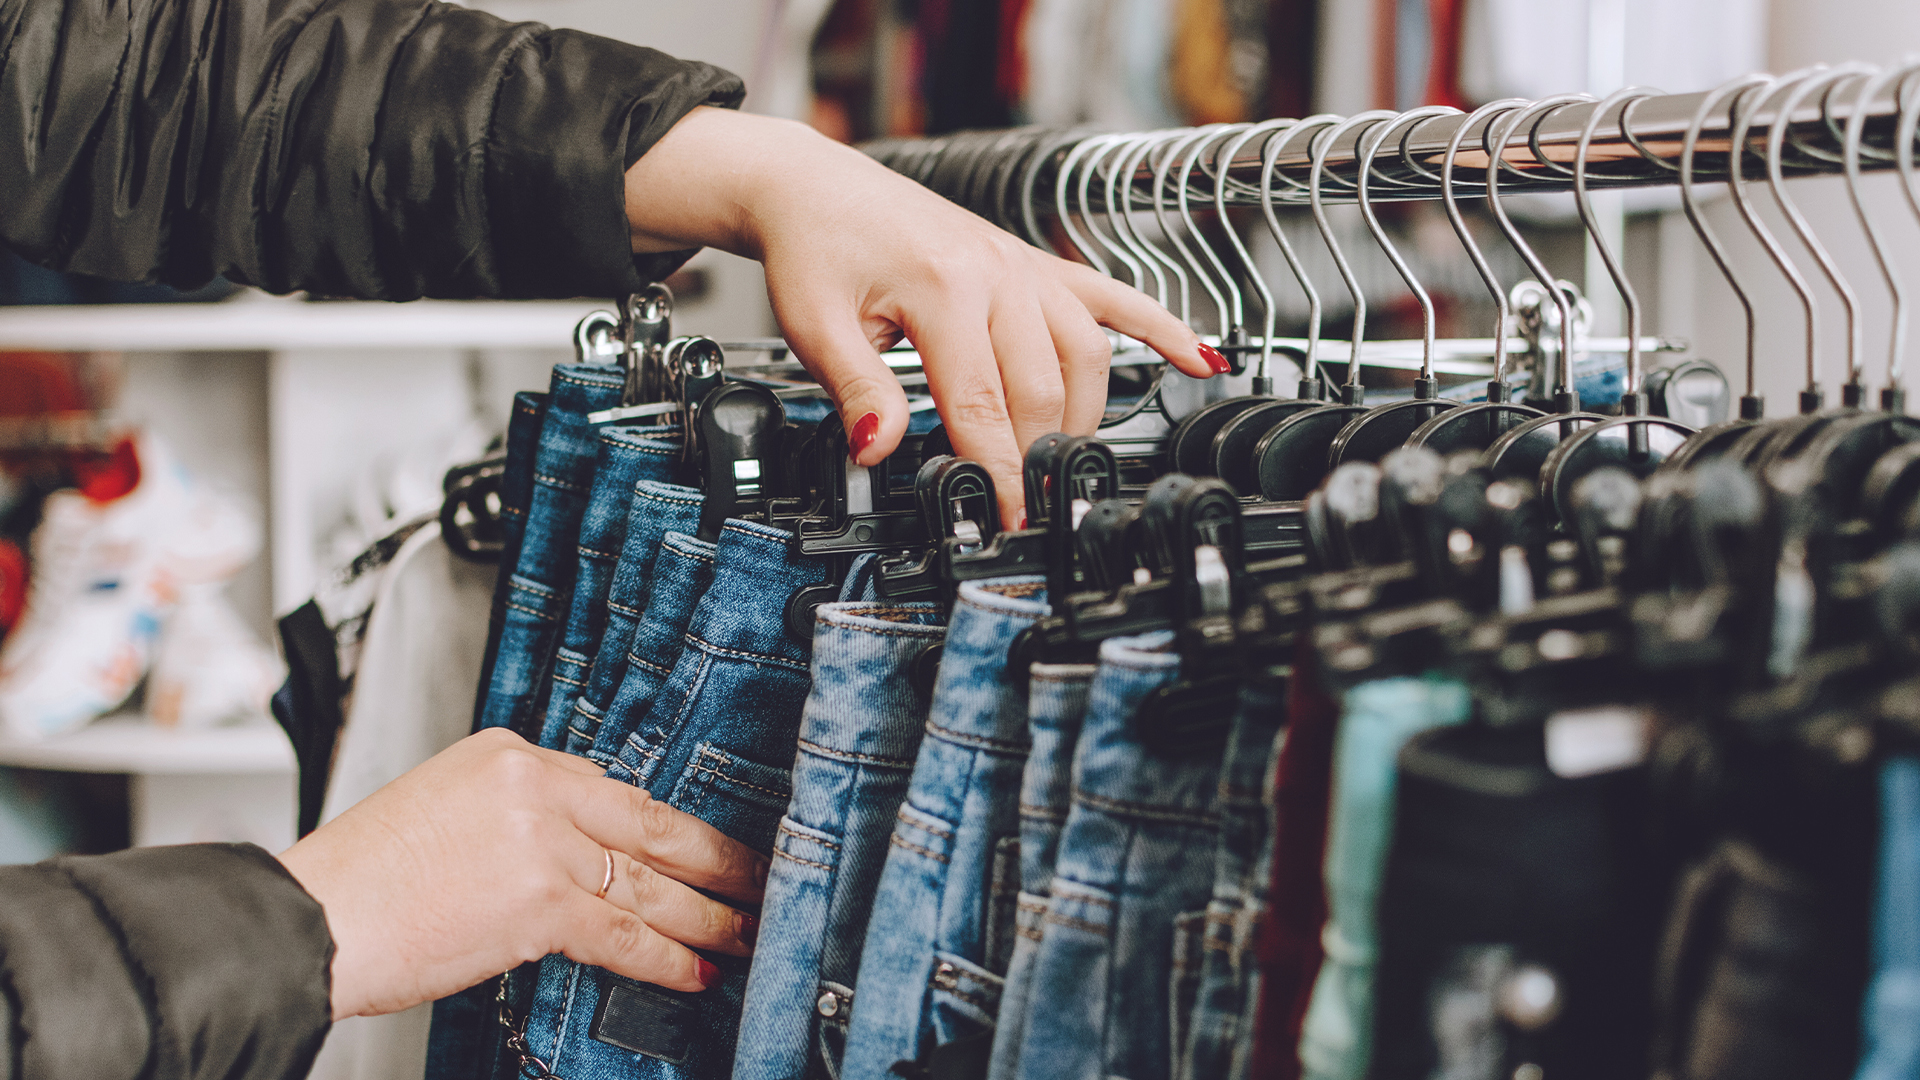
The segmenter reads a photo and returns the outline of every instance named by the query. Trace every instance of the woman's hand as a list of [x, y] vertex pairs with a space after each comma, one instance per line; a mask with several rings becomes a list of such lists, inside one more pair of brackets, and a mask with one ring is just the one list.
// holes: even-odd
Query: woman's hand
[[684, 118], [627, 172], [627, 206], [635, 251], [669, 251], [704, 244], [762, 261], [775, 314], [797, 357], [832, 395], [846, 423], [856, 461], [874, 465], [895, 449], [908, 424], [906, 395], [878, 353], [904, 337], [919, 349], [932, 393], [957, 453], [982, 463], [994, 476], [1005, 522], [1022, 519], [1021, 464], [1026, 447], [1046, 433], [1092, 434], [1105, 408], [1110, 347], [1102, 325], [1146, 343], [1187, 374], [1203, 379], [1226, 368], [1226, 361], [1154, 300], [1085, 266], [1045, 254], [870, 159], [797, 123], [703, 107]]
[[[652, 800], [646, 792], [607, 778], [588, 761], [533, 746], [499, 728], [468, 737], [377, 792], [284, 852], [280, 861], [323, 906], [336, 948], [331, 970], [334, 1018], [392, 1012], [445, 996], [555, 951], [637, 980], [691, 992], [718, 980], [718, 970], [691, 948], [746, 956], [758, 929], [755, 919], [694, 891], [696, 887], [757, 904], [767, 876], [768, 860], [689, 815]], [[615, 874], [605, 899], [597, 899], [611, 851]]]

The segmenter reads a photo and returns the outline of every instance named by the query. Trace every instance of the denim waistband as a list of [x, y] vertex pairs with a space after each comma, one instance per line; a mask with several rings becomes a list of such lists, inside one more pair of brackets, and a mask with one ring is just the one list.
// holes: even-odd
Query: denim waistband
[[[910, 765], [923, 732], [920, 723], [909, 726], [872, 722], [876, 715], [911, 714], [916, 696], [908, 680], [891, 677], [905, 671], [923, 649], [941, 640], [946, 631], [939, 606], [927, 603], [828, 603], [818, 609], [814, 636], [813, 687], [803, 719], [800, 750], [853, 762], [871, 759]], [[874, 692], [890, 696], [904, 693], [906, 700], [873, 700]]]
[[927, 730], [932, 736], [976, 748], [1024, 754], [1029, 744], [1024, 703], [1006, 678], [1009, 649], [1017, 634], [1048, 613], [1044, 578], [1021, 576], [962, 584], [955, 604], [940, 663]]

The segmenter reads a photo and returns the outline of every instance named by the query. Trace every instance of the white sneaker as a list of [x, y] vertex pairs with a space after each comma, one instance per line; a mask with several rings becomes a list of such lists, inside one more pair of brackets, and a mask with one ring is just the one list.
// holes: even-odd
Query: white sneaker
[[260, 719], [268, 716], [270, 699], [286, 673], [276, 654], [260, 642], [223, 596], [221, 584], [200, 584], [184, 587], [179, 603], [165, 619], [145, 691], [145, 710], [157, 725], [187, 729], [204, 729], [226, 724]]
[[99, 502], [73, 489], [49, 495], [32, 541], [32, 576], [25, 613], [0, 650], [0, 730], [17, 739], [41, 739], [71, 731], [120, 706], [148, 671], [159, 632], [184, 583], [226, 580], [252, 557], [261, 542], [258, 524], [228, 500], [194, 489], [158, 440], [143, 435], [136, 442], [138, 482], [122, 496]]

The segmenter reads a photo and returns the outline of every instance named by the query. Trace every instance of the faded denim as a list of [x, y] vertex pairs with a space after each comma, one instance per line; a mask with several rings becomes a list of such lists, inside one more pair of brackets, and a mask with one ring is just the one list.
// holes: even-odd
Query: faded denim
[[[620, 775], [752, 848], [770, 854], [780, 818], [791, 800], [790, 770], [809, 684], [810, 647], [787, 634], [782, 615], [794, 589], [821, 581], [826, 569], [820, 560], [789, 556], [790, 533], [743, 521], [728, 521], [716, 546], [713, 580], [692, 614], [674, 670], [619, 751]], [[720, 985], [696, 995], [664, 991], [552, 956], [544, 959], [527, 1034], [532, 1051], [568, 1080], [716, 1080], [730, 1075], [748, 962], [734, 957], [710, 956], [725, 975]], [[614, 1027], [617, 1018], [645, 1023]]]
[[578, 558], [569, 610], [554, 659], [539, 744], [552, 749], [566, 749], [568, 728], [577, 702], [586, 689], [589, 672], [608, 622], [608, 605], [616, 564], [622, 552], [637, 482], [645, 481], [668, 482], [680, 471], [681, 448], [678, 441], [646, 437], [662, 430], [612, 427], [600, 431], [598, 458], [577, 544]]
[[842, 1076], [855, 1080], [879, 1080], [890, 1075], [898, 1062], [928, 1062], [937, 1047], [952, 1046], [984, 1058], [990, 1040], [1013, 934], [1013, 910], [1018, 891], [1018, 809], [1021, 771], [1028, 753], [1027, 709], [1017, 683], [1007, 676], [1008, 652], [1017, 634], [1047, 613], [1043, 578], [1012, 577], [963, 584], [953, 609], [928, 719], [904, 803], [897, 814], [867, 933]]
[[1920, 758], [1892, 757], [1880, 765], [1880, 830], [1874, 920], [1874, 973], [1867, 992], [1864, 1012], [1862, 1060], [1854, 1080], [1920, 1080]]
[[1016, 901], [1016, 934], [1001, 1001], [988, 1076], [999, 1080], [1017, 1075], [1020, 1048], [1031, 1003], [1032, 978], [1042, 932], [1060, 834], [1066, 822], [1071, 801], [1072, 760], [1086, 713], [1095, 664], [1034, 664], [1030, 666], [1028, 719], [1031, 749], [1022, 773], [1020, 803], [1020, 843], [1021, 889]]
[[1245, 682], [1219, 777], [1220, 827], [1215, 859], [1213, 893], [1205, 914], [1193, 1010], [1188, 1021], [1183, 1058], [1176, 1074], [1186, 1080], [1214, 1080], [1235, 1075], [1234, 1059], [1255, 962], [1253, 954], [1254, 930], [1262, 918], [1268, 870], [1262, 857], [1270, 845], [1271, 783], [1285, 717], [1286, 683], [1269, 677], [1255, 677]]
[[1323, 935], [1326, 957], [1313, 988], [1300, 1041], [1302, 1074], [1310, 1080], [1361, 1080], [1367, 1075], [1370, 1059], [1378, 933], [1375, 914], [1394, 818], [1397, 757], [1407, 740], [1423, 731], [1466, 721], [1472, 704], [1466, 686], [1451, 679], [1429, 676], [1382, 679], [1360, 684], [1346, 693], [1336, 743], [1325, 873], [1330, 918]]
[[1176, 919], [1202, 910], [1211, 894], [1219, 818], [1218, 795], [1222, 747], [1201, 742], [1175, 751], [1150, 750], [1141, 739], [1135, 716], [1146, 696], [1177, 679], [1181, 662], [1169, 631], [1107, 641], [1102, 645], [1086, 718], [1074, 758], [1072, 805], [1062, 834], [1033, 979], [1032, 1002], [1017, 1075], [1034, 1080], [1164, 1080], [1173, 1070]]
[[758, 945], [747, 984], [734, 1070], [734, 1080], [783, 1080], [839, 1074], [874, 891], [887, 856], [892, 825], [903, 801], [928, 715], [929, 697], [912, 682], [914, 660], [944, 637], [944, 614], [936, 603], [853, 603], [824, 604], [816, 617], [811, 689], [804, 708], [793, 779], [793, 800], [780, 824], [762, 912]]
[[[716, 575], [717, 545], [683, 533], [671, 532], [662, 537], [653, 567], [653, 584], [645, 611], [634, 625], [622, 657], [623, 674], [606, 716], [598, 721], [586, 756], [608, 768], [610, 775], [629, 783], [638, 782], [621, 759], [622, 749], [652, 708], [654, 699], [671, 675], [684, 649], [687, 628]], [[574, 737], [586, 742], [584, 725]], [[575, 714], [584, 719], [584, 707]]]
[[[533, 485], [533, 473], [548, 399], [545, 393], [521, 392], [515, 394], [505, 437], [505, 459], [500, 490], [500, 514], [502, 549], [498, 565], [510, 568], [516, 564], [524, 536]], [[511, 588], [511, 573], [498, 573], [490, 609], [489, 630], [474, 702], [474, 729], [479, 730], [503, 629], [503, 620]]]
[[533, 471], [533, 485], [523, 540], [512, 570], [499, 643], [477, 727], [508, 727], [531, 740], [538, 739], [545, 699], [542, 695], [570, 601], [578, 559], [576, 550], [598, 454], [599, 438], [586, 418], [588, 413], [618, 406], [625, 385], [618, 369], [581, 365], [555, 366]]

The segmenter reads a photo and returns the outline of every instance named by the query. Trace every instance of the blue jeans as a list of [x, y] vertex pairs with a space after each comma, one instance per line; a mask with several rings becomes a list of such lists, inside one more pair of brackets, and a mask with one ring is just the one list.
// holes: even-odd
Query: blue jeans
[[1880, 829], [1874, 921], [1874, 972], [1865, 1001], [1863, 1056], [1855, 1080], [1920, 1080], [1920, 759], [1896, 756], [1880, 765]]
[[1019, 1062], [1021, 1077], [1150, 1080], [1170, 1076], [1173, 1067], [1172, 1024], [1176, 918], [1204, 907], [1212, 891], [1221, 749], [1202, 744], [1176, 752], [1151, 750], [1141, 740], [1135, 717], [1145, 697], [1176, 679], [1181, 661], [1169, 631], [1104, 642], [1074, 763], [1072, 803], [1060, 843], [1033, 980], [1032, 1002]]
[[891, 825], [902, 804], [928, 714], [929, 698], [911, 682], [914, 658], [944, 636], [944, 616], [937, 604], [835, 603], [819, 609], [813, 640], [813, 685], [804, 708], [793, 780], [793, 798], [776, 836], [757, 949], [746, 988], [734, 1080], [782, 1080], [810, 1075], [836, 1076], [842, 1058], [872, 896], [887, 855]]
[[[627, 776], [659, 798], [762, 852], [772, 852], [777, 824], [791, 797], [790, 770], [809, 684], [809, 646], [787, 635], [782, 614], [790, 593], [825, 577], [821, 561], [788, 556], [789, 533], [757, 524], [729, 520], [716, 546], [714, 580], [694, 610], [674, 671], [618, 755]], [[720, 984], [702, 993], [679, 993], [633, 982], [555, 956], [544, 959], [527, 1030], [530, 1049], [568, 1080], [638, 1080], [728, 1077], [748, 964], [744, 959], [713, 956], [725, 976]]]
[[[634, 489], [630, 503], [625, 537], [608, 591], [605, 626], [583, 690], [575, 699], [568, 721], [567, 752], [587, 757], [627, 675], [635, 632], [651, 605], [662, 566], [659, 561], [667, 535], [695, 531], [703, 497], [693, 489], [643, 480]], [[675, 603], [681, 631], [710, 578], [710, 573], [702, 575], [696, 588], [681, 582], [659, 591], [664, 601]], [[706, 564], [711, 567], [711, 545], [705, 545]]]
[[475, 729], [479, 729], [500, 641], [504, 616], [511, 588], [511, 568], [516, 565], [523, 539], [532, 494], [534, 469], [547, 403], [546, 393], [518, 392], [514, 398], [505, 439], [505, 460], [500, 492], [500, 516], [503, 544], [498, 565], [506, 571], [498, 574], [490, 611], [489, 631], [474, 703]]
[[622, 550], [637, 483], [643, 480], [667, 481], [680, 471], [680, 443], [648, 435], [666, 435], [664, 429], [602, 428], [597, 463], [577, 542], [577, 564], [567, 617], [554, 660], [539, 742], [547, 748], [562, 749], [567, 745], [567, 732], [577, 699], [586, 691], [589, 673], [606, 626], [612, 579]]
[[1013, 934], [1012, 915], [1018, 891], [1018, 806], [1021, 771], [1028, 752], [1027, 710], [1016, 685], [1007, 675], [1008, 652], [1017, 634], [1047, 613], [1043, 578], [1019, 577], [963, 584], [953, 609], [926, 727], [904, 802], [897, 813], [866, 936], [843, 1073], [850, 1080], [880, 1080], [899, 1062], [929, 1061], [936, 1047], [964, 1040], [971, 1046], [990, 1038]]
[[1326, 957], [1312, 991], [1300, 1043], [1303, 1076], [1317, 1080], [1360, 1080], [1368, 1074], [1374, 1006], [1374, 979], [1378, 935], [1375, 913], [1392, 829], [1397, 757], [1406, 740], [1423, 731], [1466, 721], [1472, 706], [1466, 686], [1450, 679], [1430, 676], [1417, 678], [1391, 678], [1362, 683], [1347, 692], [1337, 735], [1325, 871], [1330, 920], [1323, 935]]
[[[1215, 857], [1213, 893], [1205, 914], [1194, 1008], [1190, 1016], [1179, 1075], [1187, 1080], [1212, 1080], [1234, 1075], [1233, 1063], [1253, 968], [1253, 935], [1260, 918], [1266, 878], [1258, 875], [1269, 840], [1271, 778], [1285, 717], [1285, 682], [1258, 676], [1243, 684], [1220, 775], [1220, 832]], [[1176, 1027], [1183, 1015], [1175, 1010]]]
[[1034, 663], [1030, 668], [1028, 721], [1032, 746], [1022, 773], [1020, 800], [1020, 839], [1021, 889], [1016, 902], [1016, 934], [1001, 1001], [988, 1075], [997, 1080], [1017, 1076], [1020, 1048], [1026, 1027], [1034, 972], [1059, 841], [1071, 804], [1071, 765], [1086, 712], [1095, 665]]
[[499, 644], [477, 727], [508, 727], [531, 740], [538, 738], [545, 698], [541, 696], [558, 642], [561, 622], [569, 608], [578, 556], [576, 549], [598, 453], [599, 437], [586, 418], [588, 413], [619, 405], [624, 381], [620, 371], [606, 367], [562, 365], [555, 367], [533, 472], [533, 485], [524, 538], [512, 569]]
[[683, 533], [667, 533], [661, 542], [654, 566], [654, 583], [646, 608], [629, 639], [623, 677], [606, 717], [601, 721], [587, 756], [606, 766], [608, 774], [629, 783], [641, 783], [629, 762], [644, 759], [637, 744], [632, 755], [622, 755], [652, 707], [655, 698], [670, 678], [684, 650], [687, 629], [700, 602], [716, 577], [717, 545]]

